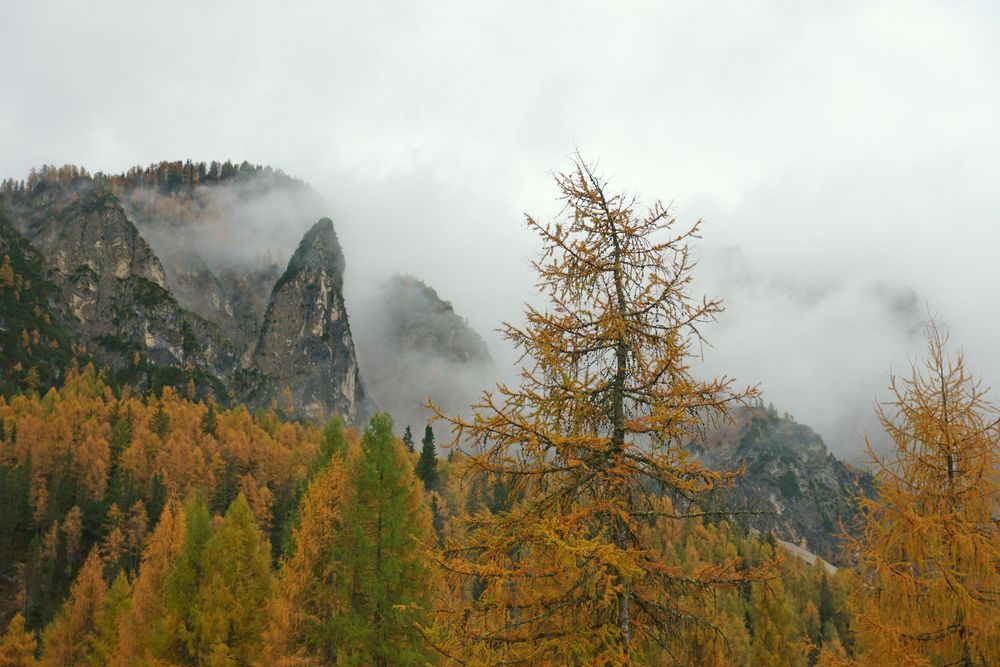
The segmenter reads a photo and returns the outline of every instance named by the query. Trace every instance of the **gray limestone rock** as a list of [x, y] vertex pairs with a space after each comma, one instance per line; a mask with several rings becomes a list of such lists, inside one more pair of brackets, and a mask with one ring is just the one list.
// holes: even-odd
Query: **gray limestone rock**
[[810, 427], [796, 422], [786, 415], [780, 416], [771, 408], [740, 408], [735, 414], [732, 423], [711, 432], [689, 446], [710, 468], [721, 470], [738, 470], [746, 464], [746, 474], [737, 481], [735, 488], [719, 493], [721, 506], [739, 508], [737, 519], [762, 532], [774, 531], [778, 538], [804, 546], [829, 562], [840, 562], [838, 533], [853, 530], [857, 514], [856, 496], [860, 493], [870, 495], [875, 491], [870, 476], [850, 468], [829, 453], [822, 439]]
[[344, 257], [330, 218], [322, 218], [306, 233], [272, 291], [253, 358], [253, 366], [264, 374], [272, 396], [286, 390], [290, 391], [294, 403], [306, 416], [319, 417], [336, 411], [352, 424], [361, 421], [372, 410], [359, 371], [343, 295]]

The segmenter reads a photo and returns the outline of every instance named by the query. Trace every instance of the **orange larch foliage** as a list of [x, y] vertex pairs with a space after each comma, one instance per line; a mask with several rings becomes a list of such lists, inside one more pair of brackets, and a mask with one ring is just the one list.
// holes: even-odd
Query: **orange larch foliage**
[[34, 655], [37, 645], [37, 641], [34, 634], [25, 630], [25, 620], [23, 614], [17, 613], [11, 620], [5, 633], [0, 639], [0, 667], [33, 667], [37, 664]]
[[[688, 576], [666, 565], [645, 540], [643, 527], [660, 516], [695, 517], [702, 512], [696, 501], [702, 493], [731, 480], [731, 475], [709, 471], [683, 449], [682, 444], [707, 423], [725, 417], [730, 405], [754, 394], [753, 390], [734, 391], [730, 379], [699, 380], [689, 367], [702, 339], [697, 328], [722, 310], [720, 301], [691, 298], [689, 241], [697, 237], [698, 225], [680, 232], [665, 206], [658, 202], [642, 213], [633, 199], [611, 192], [579, 156], [571, 172], [555, 177], [565, 206], [563, 217], [548, 225], [527, 216], [527, 225], [543, 239], [542, 257], [534, 263], [540, 289], [548, 298], [548, 310], [527, 307], [525, 327], [504, 326], [505, 337], [524, 352], [521, 385], [485, 393], [470, 419], [437, 416], [452, 423], [456, 445], [468, 446], [471, 474], [504, 483], [511, 509], [467, 516], [468, 542], [448, 545], [439, 555], [440, 565], [471, 592], [472, 601], [446, 610], [438, 642], [475, 663], [528, 662], [628, 663], [639, 646], [668, 643], [679, 626], [704, 620], [697, 605], [686, 603], [709, 591], [757, 576], [755, 571], [735, 571], [735, 561], [719, 563]], [[677, 502], [667, 511], [653, 501], [664, 493]]]
[[[82, 370], [69, 369], [63, 389], [50, 391], [43, 397], [19, 394], [0, 404], [0, 420], [6, 431], [17, 435], [4, 449], [0, 465], [31, 470], [31, 501], [36, 525], [50, 523], [52, 484], [72, 464], [78, 484], [77, 503], [104, 501], [114, 467], [124, 473], [147, 501], [156, 477], [168, 496], [186, 497], [194, 488], [205, 488], [210, 496], [216, 492], [228, 462], [233, 469], [233, 497], [238, 483], [252, 501], [257, 519], [269, 524], [268, 514], [278, 489], [293, 489], [317, 456], [320, 431], [315, 425], [279, 422], [273, 414], [261, 422], [242, 407], [220, 412], [214, 434], [206, 433], [200, 424], [208, 406], [185, 399], [168, 388], [160, 400], [125, 393], [117, 399], [91, 365]], [[129, 437], [121, 453], [112, 453], [110, 445], [115, 417], [130, 415]], [[155, 418], [161, 409], [166, 421], [163, 438], [156, 431]]]
[[103, 564], [96, 549], [90, 553], [70, 591], [69, 597], [58, 616], [46, 630], [43, 639], [44, 648], [40, 664], [44, 666], [61, 667], [74, 667], [87, 665], [88, 646], [91, 636], [95, 633], [97, 616], [102, 610], [107, 592], [107, 585], [103, 577]]
[[858, 631], [864, 659], [885, 664], [986, 666], [1000, 664], [1000, 425], [1000, 410], [986, 398], [986, 389], [967, 372], [961, 353], [950, 359], [945, 350], [947, 335], [933, 322], [927, 326], [928, 354], [922, 369], [914, 368], [910, 377], [890, 379], [891, 400], [878, 406], [878, 415], [893, 444], [884, 457], [868, 445], [878, 481], [878, 498], [860, 498], [865, 523], [863, 535], [850, 543], [857, 561], [859, 584], [853, 599], [860, 622]]
[[172, 500], [165, 507], [156, 526], [150, 535], [143, 552], [139, 572], [134, 584], [129, 611], [119, 620], [117, 653], [113, 664], [123, 667], [150, 663], [150, 654], [147, 639], [164, 606], [166, 574], [171, 563], [183, 544], [185, 533], [184, 513], [178, 501]]
[[277, 578], [276, 595], [269, 608], [271, 623], [265, 635], [265, 657], [271, 665], [328, 664], [335, 660], [337, 645], [328, 636], [329, 617], [344, 615], [347, 610], [348, 598], [335, 593], [348, 577], [331, 554], [331, 549], [347, 532], [343, 522], [343, 511], [348, 495], [347, 480], [342, 460], [322, 469], [312, 481], [301, 501], [298, 513], [299, 524], [293, 533], [295, 550], [282, 564]]

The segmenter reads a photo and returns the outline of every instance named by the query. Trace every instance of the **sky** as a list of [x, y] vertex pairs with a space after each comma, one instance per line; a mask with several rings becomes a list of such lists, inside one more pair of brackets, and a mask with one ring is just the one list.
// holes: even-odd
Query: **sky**
[[[0, 177], [24, 177], [33, 165], [71, 163], [111, 172], [161, 160], [246, 160], [273, 166], [310, 183], [326, 200], [347, 255], [347, 305], [363, 305], [371, 283], [393, 272], [414, 274], [429, 283], [485, 336], [497, 360], [509, 364], [514, 357], [493, 332], [501, 320], [519, 321], [523, 302], [536, 299], [528, 261], [540, 246], [523, 225], [523, 213], [547, 220], [560, 210], [550, 172], [566, 168], [577, 149], [619, 189], [672, 203], [679, 226], [703, 219], [696, 288], [724, 298], [728, 310], [705, 333], [711, 343], [699, 368], [760, 386], [767, 401], [817, 430], [839, 455], [856, 456], [876, 398], [884, 396], [889, 371], [905, 372], [921, 349], [920, 322], [929, 310], [943, 318], [970, 365], [989, 384], [1000, 384], [1000, 360], [994, 352], [1000, 318], [991, 297], [1000, 279], [994, 253], [1000, 245], [1000, 131], [1000, 10], [994, 2], [762, 2], [478, 2], [467, 0], [388, 2], [180, 2], [166, 3], [44, 1], [0, 4], [0, 41], [7, 55], [0, 103]], [[288, 229], [289, 252], [302, 229]]]

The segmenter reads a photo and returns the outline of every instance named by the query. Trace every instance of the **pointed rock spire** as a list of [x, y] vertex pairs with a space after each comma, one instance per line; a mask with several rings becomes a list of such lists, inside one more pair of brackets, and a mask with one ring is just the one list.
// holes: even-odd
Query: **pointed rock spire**
[[370, 411], [368, 398], [360, 375], [343, 296], [344, 257], [331, 220], [323, 217], [306, 233], [289, 262], [286, 270], [273, 288], [254, 356], [254, 365], [269, 377], [267, 383], [274, 396], [287, 388], [291, 393], [293, 401], [308, 417], [318, 417], [326, 413], [339, 412], [348, 422], [357, 423]]

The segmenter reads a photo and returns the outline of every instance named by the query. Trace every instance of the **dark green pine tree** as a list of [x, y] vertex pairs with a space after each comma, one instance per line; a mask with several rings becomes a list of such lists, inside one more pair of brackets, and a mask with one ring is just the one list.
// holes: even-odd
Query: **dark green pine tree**
[[158, 435], [161, 440], [165, 439], [169, 431], [169, 418], [165, 413], [162, 401], [158, 404], [158, 408], [151, 421], [151, 430]]
[[407, 449], [408, 452], [413, 453], [415, 450], [413, 437], [411, 429], [409, 425], [407, 425], [404, 430], [402, 440]]
[[431, 425], [425, 426], [425, 433], [422, 441], [422, 447], [416, 470], [418, 476], [424, 483], [425, 489], [430, 490], [435, 489], [437, 485], [437, 459], [434, 434]]
[[200, 427], [203, 433], [215, 437], [217, 429], [218, 422], [215, 408], [213, 404], [209, 404], [200, 421]]

